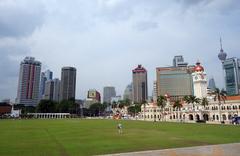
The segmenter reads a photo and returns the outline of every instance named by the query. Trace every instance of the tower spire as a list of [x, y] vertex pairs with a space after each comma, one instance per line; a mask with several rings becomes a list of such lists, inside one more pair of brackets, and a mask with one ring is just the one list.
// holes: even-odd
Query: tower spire
[[222, 39], [220, 36], [220, 49], [221, 47], [220, 52], [218, 55], [219, 60], [223, 63], [226, 59], [227, 55], [224, 51], [222, 47]]
[[223, 51], [222, 44], [222, 38], [220, 36], [220, 43], [221, 51]]

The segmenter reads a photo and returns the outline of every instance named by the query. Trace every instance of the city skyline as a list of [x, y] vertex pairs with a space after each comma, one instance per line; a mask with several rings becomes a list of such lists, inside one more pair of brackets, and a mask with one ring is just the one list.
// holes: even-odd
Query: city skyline
[[198, 1], [176, 0], [171, 2], [154, 0], [150, 1], [134, 0], [130, 2], [125, 0], [87, 1], [58, 2], [54, 1], [33, 1], [25, 0], [20, 2], [8, 0], [10, 1], [0, 1], [0, 51], [2, 55], [0, 62], [0, 68], [1, 72], [0, 81], [0, 99], [10, 98], [13, 102], [16, 97], [19, 69], [19, 65], [22, 59], [26, 56], [31, 56], [42, 62], [42, 71], [49, 69], [54, 72], [54, 77], [61, 78], [61, 68], [65, 66], [72, 66], [78, 69], [76, 89], [76, 98], [82, 99], [86, 97], [87, 89], [94, 88], [102, 92], [103, 86], [115, 86], [117, 94], [123, 94], [125, 88], [131, 81], [131, 71], [136, 65], [141, 64], [148, 70], [148, 89], [150, 94], [153, 87], [153, 81], [156, 79], [155, 68], [158, 67], [171, 65], [173, 57], [177, 55], [183, 55], [185, 60], [190, 64], [194, 64], [199, 59], [204, 66], [209, 77], [214, 77], [217, 87], [223, 88], [223, 73], [220, 62], [217, 57], [220, 50], [219, 37], [222, 36], [223, 48], [229, 57], [240, 57], [240, 48], [239, 41], [240, 31], [238, 25], [238, 19], [240, 11], [240, 2], [231, 0], [227, 1], [208, 0]]

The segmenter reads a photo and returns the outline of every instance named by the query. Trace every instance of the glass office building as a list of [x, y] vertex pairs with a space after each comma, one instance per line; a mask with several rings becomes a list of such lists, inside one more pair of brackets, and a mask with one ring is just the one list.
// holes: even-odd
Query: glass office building
[[181, 99], [185, 96], [188, 95], [193, 95], [193, 88], [192, 73], [192, 69], [188, 67], [161, 67], [156, 69], [157, 81], [157, 94], [158, 96], [162, 95], [169, 94], [172, 100]]
[[226, 59], [223, 63], [223, 67], [225, 76], [225, 80], [226, 90], [228, 95], [235, 95], [240, 94], [240, 59], [233, 57], [235, 58], [230, 58]]

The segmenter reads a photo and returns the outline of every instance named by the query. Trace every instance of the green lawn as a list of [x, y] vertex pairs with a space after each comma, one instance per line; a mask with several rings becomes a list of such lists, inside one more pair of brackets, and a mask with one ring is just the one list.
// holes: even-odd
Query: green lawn
[[[192, 124], [148, 122], [138, 121], [127, 121], [105, 120], [91, 120], [69, 119], [64, 120], [0, 120], [0, 156], [17, 155], [27, 156], [42, 155], [50, 156], [59, 155], [65, 156], [72, 155], [90, 155], [125, 152], [145, 150], [169, 148], [201, 145], [240, 142], [240, 126], [220, 125]], [[123, 123], [123, 134], [118, 134], [117, 129], [117, 123], [119, 122]]]

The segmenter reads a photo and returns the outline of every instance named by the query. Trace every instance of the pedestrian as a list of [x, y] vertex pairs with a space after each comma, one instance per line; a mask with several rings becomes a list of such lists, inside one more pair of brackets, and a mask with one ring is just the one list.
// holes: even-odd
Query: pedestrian
[[122, 124], [120, 123], [119, 122], [117, 127], [118, 129], [118, 133], [121, 134], [122, 134]]

